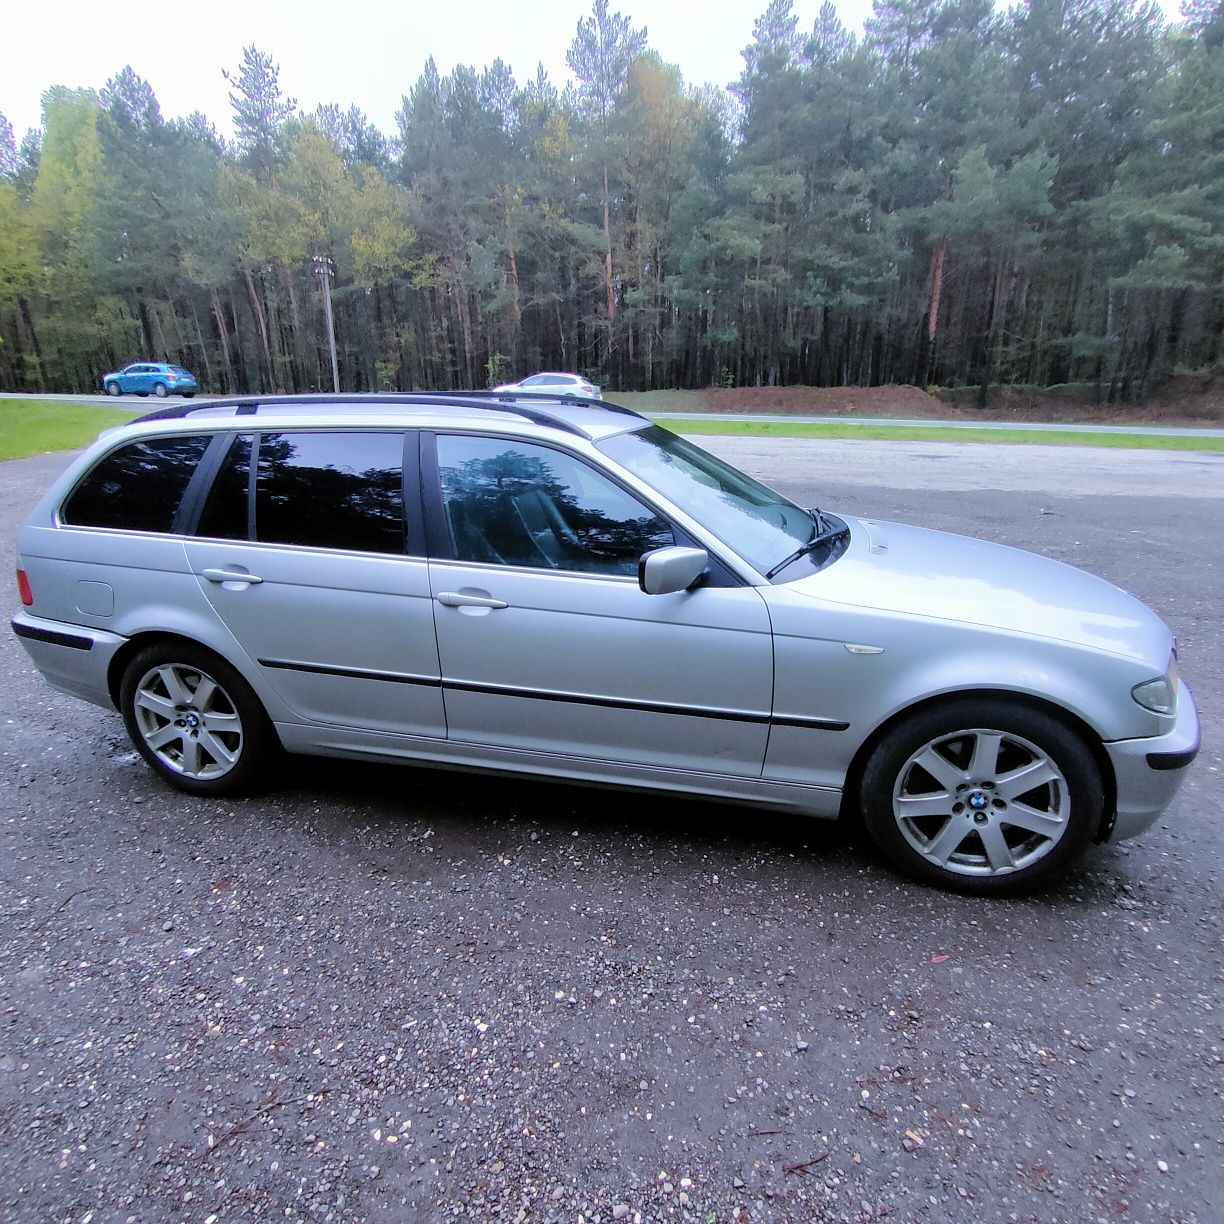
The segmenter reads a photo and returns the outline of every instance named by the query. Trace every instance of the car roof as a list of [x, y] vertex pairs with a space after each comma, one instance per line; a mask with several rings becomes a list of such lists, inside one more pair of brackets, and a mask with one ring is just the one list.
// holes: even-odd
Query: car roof
[[239, 426], [314, 427], [334, 424], [424, 428], [466, 426], [485, 429], [496, 422], [514, 426], [526, 423], [593, 440], [641, 428], [650, 422], [639, 414], [606, 401], [576, 395], [517, 392], [438, 392], [259, 396], [200, 401], [176, 405], [146, 414], [119, 429], [163, 421], [178, 423]]

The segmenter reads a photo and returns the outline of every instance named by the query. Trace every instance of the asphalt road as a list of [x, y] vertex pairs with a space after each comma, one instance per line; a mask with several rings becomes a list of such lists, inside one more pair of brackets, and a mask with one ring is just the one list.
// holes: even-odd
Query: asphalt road
[[[1223, 456], [1142, 453], [1120, 468], [1118, 453], [1036, 448], [701, 439], [809, 504], [982, 535], [1087, 567], [1146, 598], [1173, 624], [1204, 721], [1204, 748], [1169, 816], [1136, 843], [1095, 850], [1075, 875], [1041, 898], [983, 904], [896, 879], [848, 831], [740, 809], [409, 769], [296, 760], [266, 796], [235, 802], [189, 800], [162, 787], [129, 749], [119, 718], [52, 692], [33, 674], [13, 637], [0, 637], [0, 1151], [0, 1214], [7, 1220], [479, 1220], [1218, 1221], [1224, 1194], [1221, 1010], [1224, 702]], [[7, 551], [27, 506], [65, 460], [53, 455], [2, 465], [0, 530]]]

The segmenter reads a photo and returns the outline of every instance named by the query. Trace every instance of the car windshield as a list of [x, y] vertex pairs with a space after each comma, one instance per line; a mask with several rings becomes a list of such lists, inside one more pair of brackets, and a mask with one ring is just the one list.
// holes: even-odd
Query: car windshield
[[764, 574], [814, 537], [814, 520], [812, 514], [686, 440], [656, 425], [642, 430], [615, 435], [598, 444], [603, 453], [668, 498]]

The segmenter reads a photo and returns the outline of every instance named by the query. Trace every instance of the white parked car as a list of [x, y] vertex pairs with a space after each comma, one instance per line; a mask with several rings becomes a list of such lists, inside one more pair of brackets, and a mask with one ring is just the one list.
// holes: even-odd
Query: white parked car
[[494, 392], [539, 392], [552, 395], [575, 395], [597, 399], [602, 398], [600, 388], [577, 374], [557, 372], [541, 372], [515, 383], [504, 384], [494, 388]]

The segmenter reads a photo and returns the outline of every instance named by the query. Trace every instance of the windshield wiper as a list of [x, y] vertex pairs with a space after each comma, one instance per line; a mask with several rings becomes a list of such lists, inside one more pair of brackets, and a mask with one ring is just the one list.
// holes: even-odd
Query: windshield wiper
[[818, 508], [813, 508], [811, 512], [813, 517], [814, 529], [811, 538], [792, 552], [765, 574], [766, 579], [770, 580], [777, 574], [797, 559], [814, 551], [816, 547], [847, 534], [850, 530], [843, 522], [824, 516]]

